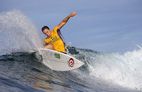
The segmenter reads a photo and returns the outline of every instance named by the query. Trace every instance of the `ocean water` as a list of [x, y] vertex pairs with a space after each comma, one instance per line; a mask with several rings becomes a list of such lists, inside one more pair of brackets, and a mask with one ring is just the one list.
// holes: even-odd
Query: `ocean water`
[[85, 65], [76, 70], [65, 72], [59, 72], [51, 70], [47, 67], [40, 63], [41, 59], [38, 55], [38, 48], [43, 47], [37, 31], [35, 26], [30, 22], [28, 18], [21, 13], [23, 12], [17, 11], [11, 11], [9, 12], [4, 12], [0, 14], [0, 44], [1, 42], [0, 49], [0, 92], [141, 92], [142, 90], [142, 62], [142, 50], [141, 48], [121, 54], [122, 53], [104, 53], [87, 49], [75, 48], [79, 53], [74, 56], [80, 60], [85, 63]]

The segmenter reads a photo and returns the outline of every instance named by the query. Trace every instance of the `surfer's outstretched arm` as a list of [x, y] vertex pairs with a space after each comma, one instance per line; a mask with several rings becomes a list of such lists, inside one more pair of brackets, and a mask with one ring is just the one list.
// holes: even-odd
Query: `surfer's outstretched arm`
[[76, 16], [78, 14], [75, 12], [70, 13], [67, 17], [66, 17], [57, 25], [58, 29], [60, 29], [67, 23], [70, 18]]

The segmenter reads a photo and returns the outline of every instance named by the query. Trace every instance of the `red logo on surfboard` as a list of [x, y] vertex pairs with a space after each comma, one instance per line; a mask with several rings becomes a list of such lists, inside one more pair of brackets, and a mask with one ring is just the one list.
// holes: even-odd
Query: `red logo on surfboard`
[[68, 62], [68, 65], [71, 67], [75, 66], [74, 65], [74, 59], [72, 58], [70, 58]]

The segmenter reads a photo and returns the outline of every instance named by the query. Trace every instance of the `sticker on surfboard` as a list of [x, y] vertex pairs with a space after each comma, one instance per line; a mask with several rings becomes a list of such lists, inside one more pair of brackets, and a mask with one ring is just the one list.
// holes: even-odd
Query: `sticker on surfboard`
[[71, 67], [75, 66], [74, 65], [74, 59], [72, 58], [70, 58], [68, 62], [68, 65]]
[[54, 53], [55, 58], [60, 59], [60, 54], [55, 53], [55, 55]]

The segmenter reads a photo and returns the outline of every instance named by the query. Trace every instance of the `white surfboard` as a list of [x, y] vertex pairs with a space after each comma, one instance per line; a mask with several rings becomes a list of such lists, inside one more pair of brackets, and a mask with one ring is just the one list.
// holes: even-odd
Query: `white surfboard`
[[53, 70], [60, 71], [67, 71], [71, 70], [76, 69], [82, 66], [84, 63], [75, 58], [74, 57], [67, 54], [66, 54], [52, 50], [44, 48], [40, 48], [39, 51], [39, 52], [42, 56], [43, 60], [42, 63], [46, 66]]

